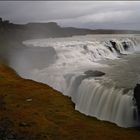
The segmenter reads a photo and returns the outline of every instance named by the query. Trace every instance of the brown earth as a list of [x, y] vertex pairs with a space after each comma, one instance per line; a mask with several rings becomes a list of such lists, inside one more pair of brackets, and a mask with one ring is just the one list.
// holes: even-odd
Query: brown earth
[[4, 65], [0, 64], [0, 140], [140, 140], [140, 130], [137, 128], [132, 128], [126, 129], [118, 127], [114, 124], [109, 123], [104, 121], [99, 121], [92, 117], [88, 117], [74, 110], [74, 105], [69, 98], [64, 96], [59, 92], [44, 84], [33, 81], [20, 78], [13, 70], [8, 67]]

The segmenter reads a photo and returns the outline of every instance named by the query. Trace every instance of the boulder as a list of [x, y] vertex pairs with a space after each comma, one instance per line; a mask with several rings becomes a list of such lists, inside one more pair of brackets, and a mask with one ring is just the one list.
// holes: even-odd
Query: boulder
[[88, 70], [83, 73], [90, 77], [90, 76], [93, 77], [91, 76], [95, 77], [99, 77], [105, 75], [105, 73], [100, 71], [96, 71], [95, 69], [95, 71], [91, 70]]

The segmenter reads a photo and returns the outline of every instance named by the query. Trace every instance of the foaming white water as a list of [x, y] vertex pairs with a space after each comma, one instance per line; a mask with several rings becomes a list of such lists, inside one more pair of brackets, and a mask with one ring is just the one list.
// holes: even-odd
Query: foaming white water
[[76, 110], [78, 110], [83, 113], [87, 115], [94, 116], [101, 120], [104, 120], [109, 121], [115, 123], [119, 126], [124, 127], [130, 127], [139, 125], [138, 122], [138, 115], [137, 108], [134, 104], [133, 99], [133, 92], [132, 90], [128, 90], [125, 94], [123, 88], [116, 88], [115, 85], [111, 84], [112, 85], [105, 85], [102, 83], [101, 85], [100, 81], [99, 81], [92, 78], [90, 79], [86, 79], [82, 81], [77, 91], [73, 101], [76, 105]]
[[[134, 83], [132, 86], [130, 83], [125, 85], [124, 83], [126, 79], [124, 76], [122, 67], [125, 66], [127, 66], [124, 68], [129, 70], [126, 73], [128, 73], [127, 80], [134, 80], [136, 83], [135, 78], [137, 74], [138, 76], [138, 71], [133, 69], [137, 69], [137, 65], [132, 65], [132, 69], [129, 68], [129, 60], [128, 63], [126, 58], [127, 65], [124, 65], [121, 63], [121, 67], [115, 67], [116, 65], [120, 66], [120, 62], [121, 62], [125, 59], [117, 59], [127, 54], [131, 54], [138, 50], [139, 42], [139, 37], [126, 35], [122, 36], [118, 35], [114, 36], [106, 36], [108, 35], [100, 36], [96, 36], [90, 35], [88, 36], [79, 36], [68, 38], [46, 39], [31, 40], [23, 42], [26, 46], [43, 47], [52, 47], [55, 49], [58, 59], [52, 64], [45, 68], [41, 69], [35, 68], [30, 71], [28, 75], [21, 74], [22, 76], [38, 81], [49, 84], [51, 86], [61, 92], [65, 95], [70, 96], [75, 104], [75, 108], [84, 114], [97, 117], [99, 119], [109, 121], [117, 124], [122, 127], [131, 127], [139, 125], [138, 122], [138, 115], [137, 108], [133, 102], [133, 89]], [[95, 76], [85, 74], [84, 72], [89, 70], [95, 71], [96, 70], [105, 72], [107, 74], [105, 76], [98, 78]], [[104, 60], [105, 63], [99, 63], [99, 60]], [[136, 75], [132, 74], [136, 71]], [[115, 63], [113, 62], [119, 60]]]
[[[61, 55], [63, 54], [63, 60], [68, 58], [70, 60], [69, 58], [76, 58], [80, 56], [85, 58], [85, 56], [89, 59], [94, 61], [97, 60], [107, 58], [112, 59], [116, 58], [116, 57], [118, 53], [117, 51], [122, 54], [128, 54], [133, 52], [136, 50], [138, 43], [137, 38], [136, 38], [132, 36], [125, 36], [127, 37], [121, 36], [98, 36], [89, 35], [85, 36], [78, 36], [65, 38], [61, 38], [51, 39], [53, 38], [47, 39], [41, 39], [25, 41], [22, 43], [26, 45], [26, 46], [43, 47], [53, 47], [58, 52], [63, 51], [63, 53]], [[114, 48], [111, 43], [112, 41], [115, 42], [116, 46]], [[126, 48], [125, 47], [126, 45], [130, 47]], [[124, 47], [124, 43], [126, 44]], [[65, 50], [65, 54], [64, 52]]]

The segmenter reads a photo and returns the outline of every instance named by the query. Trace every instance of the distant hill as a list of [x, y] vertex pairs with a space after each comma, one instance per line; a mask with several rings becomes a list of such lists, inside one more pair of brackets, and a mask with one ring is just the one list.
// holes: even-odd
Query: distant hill
[[57, 23], [53, 22], [48, 22], [50, 23], [29, 23], [24, 25], [20, 25], [11, 23], [7, 24], [0, 24], [0, 37], [4, 37], [3, 36], [10, 38], [14, 38], [18, 40], [22, 40], [31, 39], [40, 38], [57, 37], [63, 37], [67, 36], [78, 35], [93, 34], [94, 32], [97, 33], [93, 30], [87, 29], [81, 29], [70, 27], [60, 27]]
[[127, 33], [134, 34], [139, 34], [140, 32], [140, 31], [126, 30], [117, 30], [109, 29], [111, 30], [101, 29], [94, 30], [88, 29], [77, 28], [71, 27], [60, 27], [57, 23], [53, 22], [43, 23], [30, 23], [22, 25], [20, 24], [15, 24], [11, 23], [8, 21], [3, 21], [0, 17], [0, 39], [3, 38], [10, 40], [9, 39], [13, 40], [14, 39], [21, 41], [22, 40], [31, 39], [40, 38], [57, 37], [66, 37], [76, 35], [96, 34], [123, 34]]

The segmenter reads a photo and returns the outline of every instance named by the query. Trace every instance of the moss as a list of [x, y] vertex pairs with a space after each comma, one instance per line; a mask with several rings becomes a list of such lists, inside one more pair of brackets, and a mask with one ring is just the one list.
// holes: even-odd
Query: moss
[[[35, 81], [23, 79], [16, 74], [13, 70], [6, 66], [1, 64], [0, 67], [0, 76], [4, 77], [0, 82], [0, 102], [1, 106], [0, 113], [0, 123], [6, 124], [9, 124], [6, 128], [1, 125], [0, 134], [2, 140], [9, 139], [32, 140], [78, 140], [76, 139], [85, 140], [98, 139], [103, 140], [107, 139], [108, 140], [136, 140], [140, 139], [140, 133], [139, 129], [132, 128], [126, 129], [118, 127], [116, 125], [103, 121], [99, 121], [95, 118], [86, 116], [74, 110], [74, 105], [69, 98], [64, 96], [50, 87], [44, 84], [35, 82]], [[29, 102], [26, 102], [28, 98], [33, 99]]]

